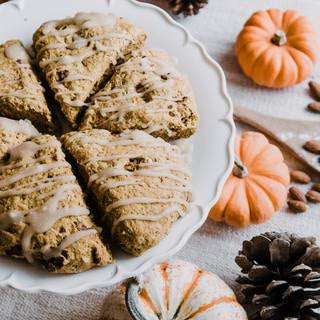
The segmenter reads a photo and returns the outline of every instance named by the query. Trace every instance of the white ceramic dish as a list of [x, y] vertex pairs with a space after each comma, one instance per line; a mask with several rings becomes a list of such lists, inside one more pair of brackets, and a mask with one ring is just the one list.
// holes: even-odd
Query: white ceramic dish
[[167, 237], [156, 247], [150, 250], [141, 257], [132, 257], [120, 252], [115, 252], [116, 264], [75, 275], [55, 275], [49, 274], [40, 268], [22, 261], [0, 257], [0, 286], [8, 285], [29, 292], [48, 291], [63, 294], [76, 294], [92, 288], [111, 285], [125, 278], [142, 272], [155, 263], [174, 254], [182, 248], [193, 233], [204, 223], [211, 207], [219, 197], [224, 183], [232, 167], [233, 161], [233, 139], [235, 131], [232, 115], [232, 104], [226, 90], [226, 81], [221, 67], [208, 55], [203, 46], [190, 35], [182, 26], [178, 24], [164, 11], [154, 6], [132, 0], [50, 0], [14, 0], [0, 6], [0, 42], [10, 39], [21, 39], [25, 45], [30, 45], [33, 33], [40, 24], [47, 20], [58, 19], [73, 15], [78, 11], [95, 12], [111, 12], [124, 17], [145, 29], [149, 33], [147, 47], [157, 47], [166, 49], [170, 54], [178, 58], [178, 68], [189, 76], [193, 85], [201, 117], [199, 132], [192, 138], [194, 149], [192, 167], [195, 204], [191, 213], [176, 223]]

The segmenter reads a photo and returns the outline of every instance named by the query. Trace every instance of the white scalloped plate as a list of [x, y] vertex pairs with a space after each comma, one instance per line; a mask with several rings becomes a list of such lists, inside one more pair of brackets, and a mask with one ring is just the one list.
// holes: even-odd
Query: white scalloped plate
[[0, 257], [0, 286], [8, 285], [18, 289], [30, 292], [47, 291], [63, 294], [76, 294], [92, 288], [111, 285], [124, 279], [142, 272], [157, 262], [175, 254], [182, 248], [190, 237], [205, 222], [209, 210], [219, 197], [224, 183], [232, 167], [233, 161], [233, 139], [235, 130], [232, 118], [232, 104], [226, 90], [226, 81], [221, 67], [208, 55], [203, 46], [190, 35], [182, 26], [177, 23], [164, 11], [152, 5], [130, 0], [14, 0], [0, 6], [0, 42], [11, 39], [21, 39], [25, 45], [30, 45], [33, 33], [40, 24], [47, 20], [58, 19], [73, 15], [78, 11], [95, 12], [111, 12], [126, 18], [145, 29], [149, 33], [147, 47], [157, 47], [166, 49], [170, 54], [178, 58], [178, 68], [189, 76], [193, 85], [201, 116], [199, 132], [191, 139], [194, 146], [192, 167], [195, 204], [191, 213], [177, 222], [167, 237], [156, 247], [150, 250], [141, 257], [132, 257], [121, 252], [115, 252], [116, 263], [107, 267], [94, 269], [77, 275], [59, 275], [49, 274], [40, 268], [29, 264], [23, 261]]

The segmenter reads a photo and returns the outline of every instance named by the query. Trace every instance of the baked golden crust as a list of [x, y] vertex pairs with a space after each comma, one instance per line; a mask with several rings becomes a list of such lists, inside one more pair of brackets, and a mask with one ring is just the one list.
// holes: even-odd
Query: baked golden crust
[[84, 271], [96, 266], [104, 266], [112, 261], [111, 253], [101, 240], [98, 229], [94, 224], [84, 201], [84, 195], [73, 174], [71, 167], [66, 161], [59, 142], [54, 136], [42, 135], [25, 142], [18, 146], [9, 150], [10, 159], [5, 163], [0, 165], [0, 254], [21, 258], [26, 257], [30, 262], [39, 261], [49, 272], [64, 273], [75, 273]]
[[112, 67], [117, 64], [118, 60], [122, 58], [133, 50], [142, 47], [146, 38], [145, 32], [131, 24], [122, 18], [117, 18], [111, 15], [78, 13], [75, 17], [58, 21], [52, 21], [45, 23], [37, 29], [33, 37], [34, 48], [37, 54], [37, 59], [40, 66], [45, 75], [49, 85], [55, 94], [56, 100], [60, 103], [61, 109], [69, 122], [75, 127], [79, 118], [84, 110], [88, 97], [96, 91], [100, 84], [111, 71]]
[[178, 146], [173, 146], [159, 138], [155, 138], [142, 131], [136, 131], [126, 132], [120, 135], [113, 135], [105, 129], [94, 129], [81, 132], [72, 132], [63, 136], [62, 140], [65, 148], [77, 164], [82, 175], [89, 184], [89, 189], [97, 203], [107, 228], [111, 231], [116, 242], [126, 251], [134, 255], [140, 255], [148, 249], [158, 244], [168, 232], [173, 222], [188, 211], [188, 205], [192, 197], [190, 186], [191, 177], [185, 166], [184, 156]]
[[197, 109], [191, 86], [187, 78], [179, 73], [176, 68], [175, 62], [165, 51], [157, 49], [143, 49], [132, 53], [132, 57], [125, 63], [117, 67], [113, 76], [102, 90], [92, 97], [93, 103], [86, 112], [81, 125], [81, 129], [101, 128], [116, 133], [134, 129], [144, 130], [156, 137], [160, 137], [168, 141], [190, 137], [197, 130], [198, 120]]
[[14, 119], [29, 119], [36, 127], [45, 131], [52, 131], [53, 127], [52, 118], [43, 92], [44, 90], [39, 81], [31, 65], [30, 58], [19, 40], [10, 40], [0, 46], [0, 115]]

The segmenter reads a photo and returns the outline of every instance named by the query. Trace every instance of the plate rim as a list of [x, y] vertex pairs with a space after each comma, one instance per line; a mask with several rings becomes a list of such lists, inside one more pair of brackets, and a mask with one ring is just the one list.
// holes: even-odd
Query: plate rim
[[[196, 45], [200, 50], [203, 57], [219, 74], [222, 95], [228, 106], [228, 112], [218, 121], [223, 121], [227, 123], [230, 128], [230, 131], [227, 144], [228, 162], [227, 168], [224, 172], [218, 179], [215, 196], [204, 206], [198, 205], [194, 205], [196, 209], [201, 211], [201, 218], [193, 227], [186, 230], [181, 236], [177, 242], [177, 244], [164, 254], [158, 255], [150, 258], [137, 267], [133, 273], [123, 273], [115, 264], [115, 271], [112, 277], [106, 280], [80, 283], [78, 285], [65, 287], [61, 291], [55, 287], [44, 287], [40, 285], [30, 286], [21, 286], [14, 276], [16, 272], [12, 272], [4, 279], [0, 280], [0, 286], [4, 287], [8, 286], [25, 292], [32, 293], [47, 292], [56, 293], [62, 295], [71, 295], [80, 293], [91, 289], [111, 286], [116, 283], [145, 271], [154, 264], [171, 257], [183, 248], [190, 238], [205, 222], [213, 205], [217, 202], [222, 192], [224, 184], [228, 177], [232, 169], [234, 160], [234, 141], [236, 133], [236, 129], [233, 117], [233, 104], [230, 96], [227, 90], [226, 78], [222, 68], [208, 53], [204, 45], [191, 34], [185, 27], [175, 20], [164, 10], [156, 5], [135, 0], [120, 0], [129, 2], [138, 7], [143, 7], [157, 12], [173, 27], [179, 29], [184, 33], [186, 38], [185, 42], [186, 46], [189, 43]], [[13, 6], [18, 10], [22, 10], [26, 2], [32, 0], [11, 0], [0, 5], [0, 9], [5, 6]], [[105, 4], [110, 6], [116, 0], [104, 0]]]

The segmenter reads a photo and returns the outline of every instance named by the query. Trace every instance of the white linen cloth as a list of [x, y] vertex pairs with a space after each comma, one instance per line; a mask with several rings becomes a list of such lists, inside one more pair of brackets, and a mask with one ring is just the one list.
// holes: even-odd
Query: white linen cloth
[[[311, 99], [307, 90], [307, 82], [289, 89], [281, 90], [271, 90], [258, 87], [245, 77], [237, 63], [234, 51], [234, 43], [237, 35], [246, 19], [255, 11], [274, 7], [282, 9], [296, 9], [308, 16], [316, 23], [320, 24], [320, 0], [272, 0], [268, 1], [254, 0], [209, 0], [208, 6], [200, 11], [199, 15], [185, 19], [178, 19], [192, 34], [204, 44], [210, 55], [220, 63], [226, 74], [229, 92], [235, 104], [241, 105], [267, 114], [271, 114], [275, 116], [320, 121], [320, 116], [306, 112], [305, 107]], [[194, 262], [205, 269], [216, 273], [233, 286], [235, 277], [239, 270], [234, 262], [234, 258], [240, 248], [242, 241], [262, 232], [274, 230], [294, 232], [303, 235], [309, 235], [318, 236], [319, 242], [320, 213], [319, 206], [310, 206], [309, 212], [299, 215], [290, 214], [285, 210], [277, 214], [268, 222], [262, 225], [236, 230], [209, 220], [199, 231], [194, 234], [186, 246], [179, 252], [178, 257]], [[108, 288], [93, 290], [74, 296], [61, 296], [47, 293], [35, 294], [24, 293], [11, 288], [0, 288], [0, 320], [25, 320], [29, 319], [40, 320], [94, 320], [99, 319], [102, 304]], [[320, 80], [320, 64], [319, 62], [313, 77]]]

